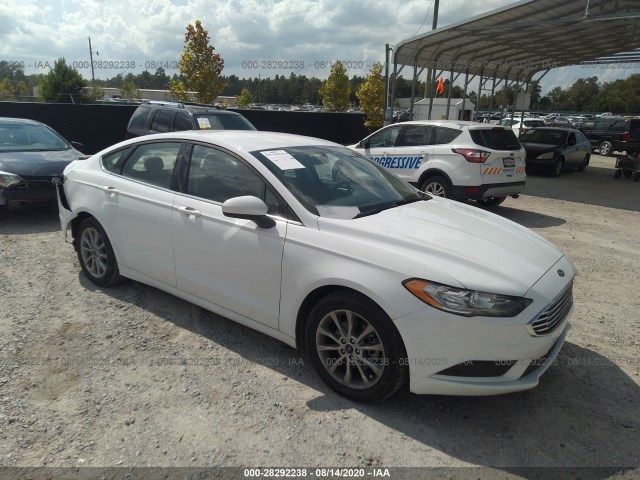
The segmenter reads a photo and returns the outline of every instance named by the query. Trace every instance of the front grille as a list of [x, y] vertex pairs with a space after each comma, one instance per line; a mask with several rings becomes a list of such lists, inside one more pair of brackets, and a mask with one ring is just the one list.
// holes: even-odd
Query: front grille
[[530, 334], [534, 336], [539, 336], [549, 334], [559, 325], [569, 312], [573, 304], [572, 282], [553, 303], [552, 302], [549, 306], [527, 325]]

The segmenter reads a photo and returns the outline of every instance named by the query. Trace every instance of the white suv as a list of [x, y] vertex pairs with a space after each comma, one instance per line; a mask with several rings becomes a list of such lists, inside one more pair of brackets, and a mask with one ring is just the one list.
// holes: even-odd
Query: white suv
[[433, 195], [462, 200], [472, 199], [483, 205], [491, 206], [501, 204], [507, 196], [517, 197], [524, 190], [526, 178], [525, 169], [525, 151], [510, 128], [501, 126], [471, 122], [442, 120], [438, 121], [413, 121], [390, 125], [377, 131], [351, 148], [366, 155], [373, 161], [390, 170], [408, 182]]

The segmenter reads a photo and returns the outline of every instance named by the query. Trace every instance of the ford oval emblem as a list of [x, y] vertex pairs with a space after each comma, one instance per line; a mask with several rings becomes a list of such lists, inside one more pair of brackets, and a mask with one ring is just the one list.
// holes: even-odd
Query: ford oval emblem
[[560, 277], [564, 277], [565, 276], [565, 272], [562, 269], [558, 269], [557, 272]]

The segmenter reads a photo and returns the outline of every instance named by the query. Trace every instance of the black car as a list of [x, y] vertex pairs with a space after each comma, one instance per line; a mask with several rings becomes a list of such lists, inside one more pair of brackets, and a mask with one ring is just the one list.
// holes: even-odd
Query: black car
[[530, 130], [520, 136], [519, 140], [526, 151], [526, 165], [527, 171], [542, 170], [558, 177], [564, 170], [575, 168], [579, 171], [584, 171], [589, 164], [591, 152], [590, 144], [584, 135], [579, 131], [574, 129], [550, 127], [538, 127]]
[[86, 157], [56, 132], [45, 124], [32, 120], [0, 117], [0, 210], [14, 209], [24, 204], [54, 202], [56, 198], [55, 187], [52, 182], [52, 178], [61, 176], [65, 167], [74, 160]]
[[629, 152], [627, 148], [627, 143], [630, 137], [636, 137], [640, 129], [640, 118], [610, 117], [601, 117], [603, 118], [588, 119], [580, 126], [580, 130], [589, 140], [593, 150], [598, 149], [600, 154], [604, 156], [610, 155], [615, 151], [625, 151]]
[[223, 130], [257, 130], [242, 114], [217, 108], [212, 106], [166, 102], [158, 102], [150, 101], [137, 107], [129, 122], [127, 129], [127, 138], [131, 138], [149, 134], [178, 131], [206, 129]]

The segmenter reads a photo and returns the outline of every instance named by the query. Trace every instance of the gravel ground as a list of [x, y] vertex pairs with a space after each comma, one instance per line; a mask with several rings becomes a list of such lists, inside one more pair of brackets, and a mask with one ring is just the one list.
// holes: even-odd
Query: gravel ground
[[586, 173], [571, 172], [557, 178], [529, 176], [526, 195], [506, 201], [497, 212], [540, 233], [565, 251], [577, 266], [573, 328], [555, 366], [542, 377], [540, 386], [527, 392], [494, 397], [468, 398], [414, 395], [404, 390], [382, 404], [362, 406], [338, 397], [319, 380], [306, 356], [265, 336], [153, 288], [131, 281], [109, 290], [96, 287], [82, 275], [72, 246], [62, 242], [55, 210], [25, 210], [0, 220], [0, 428], [0, 466], [192, 466], [422, 466], [437, 467], [482, 466], [503, 476], [518, 475], [518, 467], [616, 467], [621, 478], [640, 477], [640, 324], [637, 317], [640, 304], [640, 183], [613, 179], [613, 159], [595, 156]]

